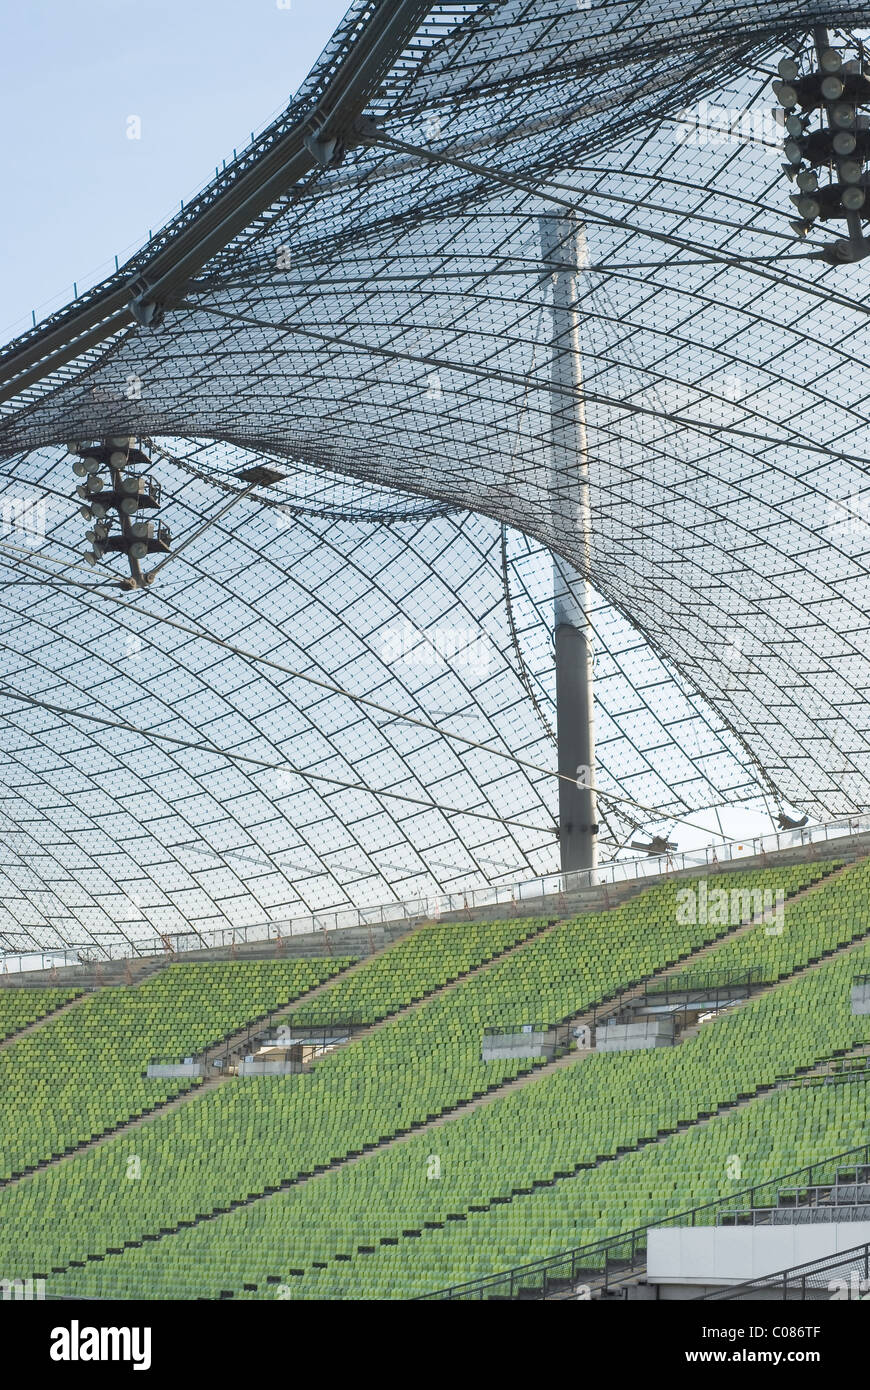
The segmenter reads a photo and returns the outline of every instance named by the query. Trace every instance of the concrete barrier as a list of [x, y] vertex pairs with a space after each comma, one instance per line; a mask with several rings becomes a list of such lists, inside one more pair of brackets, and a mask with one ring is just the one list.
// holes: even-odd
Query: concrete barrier
[[865, 1015], [870, 1014], [870, 983], [862, 983], [853, 986], [851, 992], [851, 1012], [855, 1015]]
[[674, 1045], [674, 1022], [672, 1018], [664, 1019], [650, 1018], [633, 1023], [622, 1024], [613, 1022], [602, 1025], [596, 1031], [596, 1051], [614, 1051], [633, 1050]]
[[483, 1035], [482, 1061], [518, 1058], [553, 1057], [555, 1049], [555, 1037], [553, 1033], [538, 1031]]
[[[823, 1225], [803, 1225], [728, 1227], [710, 1226], [655, 1228], [647, 1233], [647, 1283], [658, 1288], [658, 1298], [686, 1299], [696, 1297], [702, 1292], [761, 1278], [812, 1261], [830, 1258], [870, 1240], [870, 1223], [852, 1222], [836, 1222]], [[840, 1271], [834, 1271], [830, 1283], [824, 1278], [816, 1296], [829, 1300]], [[781, 1299], [781, 1293], [775, 1286], [770, 1292], [771, 1299]]]
[[194, 1077], [203, 1075], [203, 1068], [201, 1063], [182, 1063], [178, 1064], [148, 1064], [146, 1073], [147, 1077]]
[[301, 1062], [285, 1060], [277, 1061], [271, 1061], [243, 1060], [238, 1063], [237, 1073], [239, 1077], [300, 1074], [304, 1069]]

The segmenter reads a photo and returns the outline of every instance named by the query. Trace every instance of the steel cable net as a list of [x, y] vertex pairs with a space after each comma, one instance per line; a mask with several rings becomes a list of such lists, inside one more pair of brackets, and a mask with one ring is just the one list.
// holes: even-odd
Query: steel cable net
[[[257, 529], [273, 511], [264, 489], [211, 538], [207, 561], [194, 547], [147, 597], [126, 603], [123, 623], [141, 623], [161, 657], [136, 689], [111, 690], [110, 706], [143, 727], [200, 729], [222, 665], [208, 642], [187, 689], [182, 644], [137, 612], [214, 614], [212, 632], [287, 644], [309, 617], [323, 651], [294, 654], [360, 694], [388, 688], [396, 672], [371, 663], [376, 620], [448, 625], [457, 593], [472, 626], [498, 621], [487, 640], [502, 677], [461, 681], [456, 671], [394, 690], [401, 710], [468, 712], [467, 731], [540, 765], [554, 766], [544, 546], [576, 565], [599, 593], [600, 665], [636, 652], [611, 687], [596, 669], [602, 802], [613, 838], [649, 819], [629, 799], [667, 813], [770, 795], [818, 816], [852, 813], [868, 806], [868, 445], [859, 366], [868, 346], [866, 268], [820, 264], [795, 240], [769, 86], [778, 58], [816, 22], [842, 37], [869, 22], [866, 5], [513, 3], [434, 6], [368, 106], [383, 144], [351, 143], [339, 166], [313, 170], [205, 265], [156, 328], [128, 327], [0, 406], [0, 434], [10, 480], [69, 494], [56, 443], [126, 432], [151, 440], [174, 532], [183, 535], [233, 483], [246, 451], [280, 460], [291, 476], [278, 501], [298, 523], [300, 573], [274, 563]], [[360, 830], [358, 795], [297, 787], [274, 847], [295, 855], [291, 875], [263, 868], [269, 891], [252, 898], [250, 872], [221, 861], [210, 878], [173, 847], [145, 925], [253, 917], [493, 878], [555, 867], [553, 780], [408, 726], [385, 731], [372, 713], [295, 688], [282, 694], [279, 724], [245, 706], [225, 728], [233, 742], [300, 756], [316, 709], [324, 759], [356, 782], [385, 746], [398, 789], [541, 826], [458, 826], [434, 812], [372, 808], [386, 838]], [[67, 673], [104, 658], [94, 646], [120, 632], [119, 606], [61, 585], [51, 581], [58, 646], [47, 645], [40, 680], [13, 665], [6, 688], [70, 693]], [[584, 226], [577, 284], [583, 393], [552, 394], [552, 357], [572, 351], [553, 312], [554, 262], [543, 260], [540, 217], [562, 217], [567, 203]], [[236, 768], [212, 794], [192, 750], [187, 837], [242, 854], [270, 816], [247, 816], [241, 838], [215, 836], [254, 773]], [[586, 418], [591, 528], [585, 545], [552, 478], [551, 437], [581, 408]], [[372, 4], [358, 4], [279, 126], [313, 111], [340, 54], [350, 51]], [[18, 727], [91, 749], [106, 742], [34, 709], [13, 716]], [[33, 589], [6, 586], [7, 645], [27, 644]], [[91, 905], [80, 915], [57, 932], [117, 938], [115, 907]], [[110, 823], [122, 793], [102, 760], [93, 777]], [[505, 598], [499, 533], [504, 525], [521, 635]], [[154, 795], [152, 826], [184, 799], [174, 788]], [[432, 768], [408, 767], [408, 748], [435, 747]], [[130, 265], [137, 269], [176, 233], [172, 223]], [[49, 784], [37, 759], [21, 776], [33, 792]], [[272, 607], [260, 616], [259, 566], [267, 566]], [[336, 735], [357, 720], [367, 735], [357, 748]], [[364, 572], [358, 595], [347, 592], [349, 556]], [[26, 837], [10, 862], [35, 872]], [[9, 937], [38, 919], [22, 903]], [[317, 840], [321, 825], [337, 836], [333, 852]], [[364, 660], [351, 658], [360, 631], [368, 640]], [[299, 824], [311, 858], [296, 855]]]
[[[187, 547], [152, 590], [125, 597], [76, 557], [80, 525], [65, 494], [69, 460], [46, 448], [12, 461], [13, 496], [22, 504], [0, 546], [0, 638], [4, 652], [0, 697], [4, 759], [0, 791], [0, 940], [7, 951], [80, 947], [112, 957], [169, 934], [211, 941], [214, 929], [253, 929], [348, 904], [367, 906], [551, 872], [557, 867], [553, 737], [552, 578], [550, 557], [539, 544], [469, 513], [434, 515], [415, 498], [390, 497], [399, 519], [381, 520], [382, 497], [375, 489], [299, 468], [266, 503], [251, 496]], [[650, 819], [631, 803], [655, 804], [662, 815], [737, 799], [756, 804], [760, 794], [729, 734], [702, 703], [687, 697], [641, 636], [600, 598], [594, 608], [601, 788], [614, 833]], [[173, 499], [166, 510], [177, 533], [189, 536], [237, 484], [204, 476], [231, 458], [236, 468], [253, 460], [235, 449], [180, 440], [154, 454]], [[470, 743], [454, 743], [431, 726], [460, 735]], [[41, 526], [27, 527], [42, 506]]]

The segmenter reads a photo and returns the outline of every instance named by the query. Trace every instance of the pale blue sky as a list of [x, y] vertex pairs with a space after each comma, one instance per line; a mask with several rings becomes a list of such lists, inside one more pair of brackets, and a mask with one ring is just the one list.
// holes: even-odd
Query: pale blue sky
[[[280, 8], [277, 0], [32, 0], [14, 6], [7, 0], [0, 54], [0, 125], [5, 133], [2, 160], [3, 214], [0, 247], [0, 342], [29, 327], [31, 308], [39, 318], [71, 297], [75, 280], [81, 290], [130, 252], [213, 175], [215, 166], [240, 148], [284, 106], [304, 78], [349, 5], [349, 0], [290, 0], [290, 8]], [[127, 139], [127, 117], [141, 117], [142, 139]]]

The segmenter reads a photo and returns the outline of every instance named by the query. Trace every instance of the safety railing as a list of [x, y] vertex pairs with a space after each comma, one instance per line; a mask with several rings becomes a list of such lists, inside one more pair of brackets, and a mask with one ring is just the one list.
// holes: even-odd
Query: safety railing
[[[700, 849], [610, 862], [593, 869], [547, 875], [519, 882], [468, 888], [452, 893], [420, 897], [373, 906], [346, 906], [281, 921], [273, 920], [254, 925], [211, 928], [143, 938], [134, 945], [138, 956], [243, 946], [247, 944], [322, 933], [328, 947], [330, 934], [344, 929], [414, 924], [483, 909], [504, 907], [507, 913], [531, 915], [537, 900], [566, 898], [575, 893], [641, 883], [651, 879], [706, 867], [711, 873], [751, 857], [759, 857], [802, 846], [821, 845], [842, 838], [870, 832], [870, 817], [857, 817], [711, 845]], [[37, 970], [82, 962], [85, 951], [3, 953], [0, 971]], [[124, 943], [103, 947], [103, 959], [125, 959], [131, 949]]]
[[807, 1186], [822, 1182], [825, 1175], [851, 1161], [856, 1171], [870, 1162], [870, 1143], [865, 1143], [834, 1156], [707, 1203], [614, 1236], [505, 1271], [420, 1296], [418, 1301], [546, 1298], [566, 1293], [585, 1281], [603, 1291], [635, 1274], [645, 1266], [649, 1230], [684, 1225], [714, 1225], [717, 1213], [738, 1202], [745, 1208], [774, 1205], [770, 1197], [792, 1180], [804, 1179]]
[[691, 1301], [730, 1301], [755, 1300], [762, 1294], [768, 1296], [772, 1295], [782, 1301], [816, 1301], [826, 1296], [830, 1299], [864, 1299], [870, 1290], [870, 1243], [864, 1243], [847, 1250], [753, 1280], [703, 1294]]
[[678, 994], [693, 993], [714, 990], [725, 990], [730, 988], [758, 984], [762, 983], [762, 973], [760, 967], [749, 967], [741, 969], [724, 970], [692, 971], [675, 978], [681, 982], [677, 985], [673, 979], [651, 981], [646, 990], [646, 995]]

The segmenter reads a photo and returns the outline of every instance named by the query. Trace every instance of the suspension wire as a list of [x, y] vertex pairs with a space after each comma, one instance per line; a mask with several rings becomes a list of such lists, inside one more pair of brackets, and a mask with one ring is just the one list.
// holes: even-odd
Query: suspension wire
[[[574, 782], [572, 776], [521, 758], [507, 751], [457, 733], [419, 717], [398, 711], [361, 695], [355, 695], [341, 686], [293, 669], [268, 657], [257, 655], [235, 644], [163, 614], [157, 614], [139, 607], [135, 610], [153, 622], [161, 623], [194, 638], [215, 644], [246, 661], [267, 666], [293, 678], [348, 699], [353, 703], [371, 708], [394, 719], [412, 724], [481, 752], [487, 753], [544, 776]], [[708, 833], [709, 828], [661, 808], [646, 806], [632, 798], [599, 792], [606, 800], [631, 806], [656, 819], [669, 820]], [[64, 581], [71, 589], [97, 593], [102, 599], [109, 599], [119, 606], [124, 602], [116, 597], [114, 591], [72, 580]], [[79, 591], [72, 595], [92, 608]], [[227, 757], [235, 757], [215, 747], [214, 752]], [[151, 738], [147, 731], [135, 729], [130, 725], [131, 730]], [[525, 824], [525, 828], [530, 828], [542, 833], [542, 827]], [[49, 575], [52, 573], [36, 563], [34, 567]], [[503, 824], [509, 823], [503, 817], [491, 817]], [[62, 708], [57, 711], [63, 714], [76, 713]], [[20, 556], [22, 563], [31, 563], [28, 557]], [[301, 777], [309, 775], [299, 771]], [[352, 788], [356, 784], [344, 784]], [[194, 748], [200, 745], [190, 744]]]
[[554, 829], [489, 813], [441, 806], [436, 803], [397, 792], [371, 788], [361, 783], [353, 783], [304, 770], [290, 763], [275, 763], [223, 749], [206, 740], [192, 741], [146, 729], [123, 720], [115, 720], [83, 711], [66, 708], [0, 686], [0, 696], [60, 715], [67, 719], [80, 719], [106, 727], [135, 734], [147, 740], [165, 742], [182, 749], [213, 754], [234, 763], [242, 763], [267, 771], [290, 773], [304, 780], [323, 782], [338, 788], [369, 794], [376, 798], [388, 797], [439, 812], [447, 816], [470, 816], [519, 827], [552, 837]]

